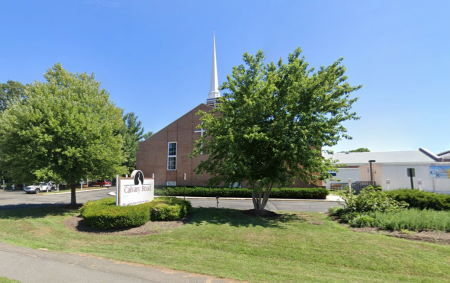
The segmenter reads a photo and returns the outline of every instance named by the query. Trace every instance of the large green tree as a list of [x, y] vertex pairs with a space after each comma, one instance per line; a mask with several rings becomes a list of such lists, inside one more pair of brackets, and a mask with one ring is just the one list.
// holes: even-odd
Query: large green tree
[[123, 149], [126, 157], [126, 160], [123, 165], [127, 168], [127, 173], [131, 173], [132, 171], [136, 169], [136, 154], [138, 150], [139, 146], [139, 141], [152, 135], [152, 131], [144, 134], [144, 129], [141, 125], [141, 121], [138, 120], [138, 116], [136, 116], [134, 112], [124, 114], [123, 119], [124, 125], [121, 131], [124, 141]]
[[109, 99], [109, 95], [104, 89], [100, 89], [100, 83], [96, 81], [93, 74], [80, 73], [74, 74], [67, 71], [58, 62], [44, 74], [46, 82], [36, 82], [25, 87], [26, 100], [17, 100], [8, 107], [0, 117], [0, 167], [8, 168], [9, 174], [18, 183], [28, 183], [37, 181], [52, 180], [66, 182], [71, 188], [71, 204], [76, 205], [75, 186], [83, 179], [87, 178], [92, 179], [108, 177], [123, 173], [124, 169], [121, 165], [124, 160], [122, 149], [123, 140], [121, 134], [116, 134], [123, 125], [122, 116], [122, 110], [114, 105]]
[[209, 113], [201, 112], [201, 120], [206, 131], [202, 138], [195, 142], [194, 156], [208, 154], [207, 160], [201, 161], [195, 173], [210, 173], [212, 177], [210, 181], [210, 185], [229, 184], [236, 182], [245, 182], [253, 191], [253, 203], [256, 210], [264, 210], [273, 186], [290, 186], [296, 177], [310, 184], [330, 177], [328, 171], [335, 170], [331, 160], [324, 159], [321, 154], [323, 146], [334, 146], [341, 138], [352, 138], [346, 134], [346, 129], [341, 123], [347, 120], [358, 119], [355, 112], [351, 112], [351, 106], [358, 98], [350, 98], [350, 93], [362, 86], [350, 86], [345, 75], [345, 67], [341, 65], [341, 59], [327, 67], [322, 67], [317, 71], [309, 67], [298, 47], [293, 54], [289, 54], [287, 65], [280, 59], [278, 64], [271, 63], [266, 65], [262, 51], [258, 51], [256, 56], [244, 54], [243, 58], [246, 65], [236, 66], [220, 89], [229, 90], [222, 96], [220, 106]]
[[4, 111], [8, 106], [8, 104], [15, 100], [19, 97], [19, 99], [24, 98], [24, 90], [25, 86], [22, 83], [10, 80], [8, 80], [7, 83], [0, 83], [0, 112]]

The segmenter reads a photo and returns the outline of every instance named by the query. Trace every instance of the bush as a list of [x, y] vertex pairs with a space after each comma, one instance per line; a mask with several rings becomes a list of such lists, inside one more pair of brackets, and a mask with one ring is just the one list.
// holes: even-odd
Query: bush
[[153, 200], [149, 205], [149, 209], [151, 213], [151, 220], [156, 221], [160, 220], [171, 221], [179, 220], [187, 216], [190, 211], [192, 207], [190, 202], [180, 199], [173, 197], [160, 197]]
[[441, 210], [450, 210], [450, 195], [447, 195], [430, 192], [427, 192], [414, 189], [397, 189], [399, 190], [388, 191], [387, 194], [390, 197], [398, 201], [403, 201], [409, 204], [410, 208], [426, 209]]
[[370, 227], [374, 226], [375, 220], [374, 218], [367, 215], [361, 215], [349, 221], [350, 226], [352, 227], [361, 228], [366, 227]]
[[148, 208], [148, 204], [143, 204], [132, 206], [115, 206], [115, 198], [109, 198], [105, 199], [102, 199], [98, 201], [89, 201], [80, 208], [80, 212], [87, 226], [98, 229], [108, 229], [141, 226], [150, 220], [150, 211]]
[[446, 232], [450, 232], [450, 213], [443, 211], [412, 209], [400, 211], [401, 212], [373, 212], [368, 215], [375, 219], [374, 220], [373, 226], [381, 229], [390, 230], [409, 230], [413, 231], [434, 230]]
[[107, 198], [94, 201], [89, 201], [80, 208], [80, 213], [83, 218], [87, 226], [98, 229], [107, 229], [131, 227], [141, 226], [150, 220], [164, 220], [169, 221], [178, 220], [184, 217], [190, 212], [191, 206], [190, 202], [171, 197], [155, 198], [152, 202], [131, 206], [115, 206], [115, 198]]
[[328, 209], [330, 215], [335, 216], [340, 216], [344, 214], [345, 213], [345, 209], [343, 207], [339, 206], [332, 206], [334, 207], [330, 207], [329, 210]]
[[359, 195], [354, 195], [352, 190], [350, 189], [345, 192], [342, 197], [345, 210], [349, 212], [356, 212], [361, 214], [373, 211], [379, 211], [383, 212], [388, 211], [399, 211], [407, 207], [408, 205], [407, 203], [394, 200], [394, 199], [378, 189], [371, 186], [368, 186], [361, 191]]
[[[168, 196], [180, 196], [184, 195], [188, 196], [207, 197], [244, 197], [248, 198], [252, 197], [252, 191], [247, 188], [219, 188], [197, 187], [169, 187], [165, 188], [155, 188], [155, 195]], [[273, 188], [270, 194], [270, 198], [282, 198], [305, 199], [325, 199], [328, 194], [328, 190], [323, 188]]]

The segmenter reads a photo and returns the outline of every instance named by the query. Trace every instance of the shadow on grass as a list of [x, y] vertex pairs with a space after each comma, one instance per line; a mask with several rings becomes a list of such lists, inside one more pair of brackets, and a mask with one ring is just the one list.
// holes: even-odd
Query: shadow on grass
[[280, 224], [293, 221], [300, 222], [308, 221], [296, 214], [281, 213], [279, 218], [267, 218], [255, 216], [251, 216], [244, 214], [244, 210], [221, 208], [192, 208], [192, 217], [187, 219], [186, 224], [193, 224], [197, 225], [212, 224], [220, 225], [227, 224], [236, 227], [252, 227], [259, 226], [267, 228], [279, 228], [284, 229], [284, 227]]
[[57, 204], [51, 205], [47, 204], [41, 205], [37, 205], [33, 204], [28, 206], [21, 205], [15, 208], [14, 205], [7, 206], [7, 208], [3, 207], [0, 211], [0, 219], [16, 219], [39, 218], [43, 218], [47, 216], [59, 216], [64, 215], [69, 212], [76, 212], [76, 209], [68, 209], [62, 206], [64, 204]]

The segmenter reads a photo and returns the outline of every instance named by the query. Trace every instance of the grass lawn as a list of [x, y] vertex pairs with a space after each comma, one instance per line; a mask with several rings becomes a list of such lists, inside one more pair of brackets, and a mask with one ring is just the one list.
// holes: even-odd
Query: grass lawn
[[50, 250], [91, 254], [117, 260], [147, 264], [226, 278], [255, 282], [434, 282], [450, 282], [450, 247], [430, 243], [416, 242], [379, 235], [353, 232], [328, 219], [325, 215], [317, 213], [288, 213], [278, 220], [259, 219], [244, 215], [242, 211], [229, 209], [197, 208], [193, 210], [193, 216], [186, 224], [164, 233], [146, 236], [119, 236], [79, 233], [71, 230], [63, 225], [64, 220], [76, 214], [76, 211], [68, 212], [59, 208], [40, 208], [36, 209], [0, 211], [0, 240], [8, 243], [35, 248], [46, 248]]
[[20, 281], [18, 281], [10, 279], [0, 276], [0, 283], [20, 283]]

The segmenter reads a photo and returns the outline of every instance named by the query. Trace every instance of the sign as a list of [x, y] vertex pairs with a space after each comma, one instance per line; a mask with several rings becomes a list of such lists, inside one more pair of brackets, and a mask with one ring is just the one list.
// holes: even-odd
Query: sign
[[450, 166], [430, 166], [430, 177], [435, 178], [450, 179]]
[[118, 178], [117, 187], [116, 202], [118, 206], [124, 206], [135, 205], [144, 203], [152, 201], [154, 198], [154, 178], [144, 178], [143, 172], [139, 170], [134, 170], [132, 173], [130, 178]]
[[407, 168], [407, 176], [410, 177], [415, 177], [415, 168]]

